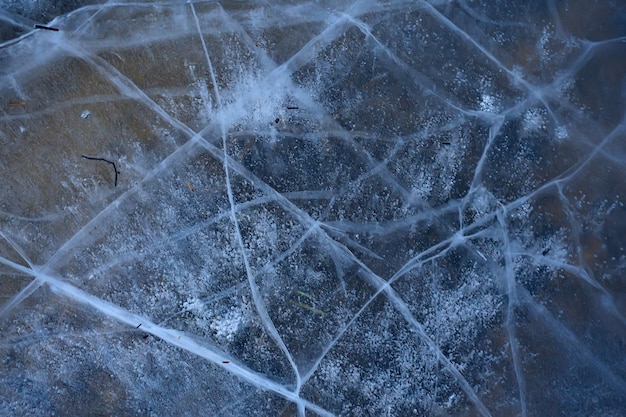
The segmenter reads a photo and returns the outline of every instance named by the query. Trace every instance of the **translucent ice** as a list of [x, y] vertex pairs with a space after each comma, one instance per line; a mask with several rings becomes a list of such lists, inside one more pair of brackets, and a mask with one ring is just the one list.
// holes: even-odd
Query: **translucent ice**
[[[626, 8], [613, 2], [538, 2], [438, 1], [100, 2], [76, 0], [57, 10], [53, 2], [9, 1], [0, 9], [0, 176], [0, 415], [56, 415], [379, 416], [624, 415], [626, 390], [626, 180]], [[37, 23], [60, 30], [33, 29]]]

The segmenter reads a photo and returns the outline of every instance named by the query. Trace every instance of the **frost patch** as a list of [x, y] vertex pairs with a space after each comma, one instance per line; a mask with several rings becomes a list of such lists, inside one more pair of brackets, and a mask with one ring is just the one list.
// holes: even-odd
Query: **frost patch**
[[245, 314], [241, 309], [233, 307], [230, 311], [213, 319], [209, 325], [217, 338], [230, 342], [233, 341], [236, 334], [245, 322]]
[[498, 113], [498, 108], [496, 104], [496, 99], [494, 96], [487, 94], [482, 94], [481, 99], [479, 105], [480, 110], [486, 112], [496, 114]]
[[522, 123], [522, 128], [525, 133], [533, 133], [541, 131], [546, 129], [545, 113], [546, 112], [540, 109], [533, 108], [526, 111], [523, 116]]

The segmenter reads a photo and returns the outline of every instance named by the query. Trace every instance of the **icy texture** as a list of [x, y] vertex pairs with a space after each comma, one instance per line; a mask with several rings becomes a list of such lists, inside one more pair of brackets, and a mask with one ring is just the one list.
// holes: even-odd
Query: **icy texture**
[[[0, 302], [0, 415], [345, 416], [619, 416], [626, 415], [626, 112], [626, 9], [609, 1], [332, 1], [110, 3], [86, 5], [46, 23], [24, 12], [28, 2], [9, 2], [0, 19], [15, 28], [0, 46]], [[32, 30], [35, 23], [56, 27], [60, 31]]]

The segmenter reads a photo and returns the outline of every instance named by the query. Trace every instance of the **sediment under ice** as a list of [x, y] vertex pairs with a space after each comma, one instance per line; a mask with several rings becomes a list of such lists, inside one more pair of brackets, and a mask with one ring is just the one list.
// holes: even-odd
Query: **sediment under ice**
[[[7, 2], [0, 13], [3, 28], [0, 49], [0, 329], [0, 415], [145, 415], [294, 416], [313, 415], [620, 416], [626, 414], [626, 218], [625, 197], [626, 8], [611, 2], [430, 1], [356, 1], [298, 2], [73, 2], [74, 10], [35, 10], [30, 3]], [[40, 23], [60, 30], [33, 29]]]

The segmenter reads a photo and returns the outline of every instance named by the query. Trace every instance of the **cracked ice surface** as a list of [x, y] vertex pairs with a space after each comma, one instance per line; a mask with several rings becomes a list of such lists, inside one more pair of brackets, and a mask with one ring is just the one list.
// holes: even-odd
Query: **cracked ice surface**
[[[0, 189], [0, 415], [171, 415], [294, 416], [315, 415], [620, 416], [626, 414], [626, 180], [626, 9], [609, 1], [591, 4], [580, 0], [536, 2], [438, 1], [358, 1], [350, 2], [79, 2], [49, 23], [60, 31], [32, 31], [35, 18], [56, 16], [54, 8], [41, 13], [27, 2], [9, 1], [0, 12], [4, 26], [0, 48], [0, 173], [4, 181]], [[81, 158], [81, 154], [114, 162], [120, 179], [115, 187], [113, 164]]]

